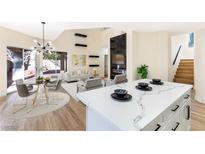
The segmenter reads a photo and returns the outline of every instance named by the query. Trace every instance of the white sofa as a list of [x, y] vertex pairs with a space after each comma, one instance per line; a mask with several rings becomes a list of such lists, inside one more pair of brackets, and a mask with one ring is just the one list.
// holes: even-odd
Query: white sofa
[[74, 71], [68, 71], [70, 72], [65, 72], [63, 76], [63, 80], [67, 82], [72, 82], [81, 80], [84, 81], [90, 78], [92, 76], [90, 75], [85, 73], [81, 73]]

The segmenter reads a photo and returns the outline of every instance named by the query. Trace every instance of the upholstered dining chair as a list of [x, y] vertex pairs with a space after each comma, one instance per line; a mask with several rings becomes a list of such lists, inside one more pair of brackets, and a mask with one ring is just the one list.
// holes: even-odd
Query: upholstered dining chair
[[51, 81], [56, 81], [61, 77], [58, 75], [51, 75], [50, 77]]
[[61, 79], [53, 82], [48, 82], [46, 85], [46, 87], [50, 88], [48, 89], [56, 90], [56, 91], [60, 89], [62, 84], [62, 80]]
[[[50, 89], [48, 90], [54, 91], [56, 92], [52, 93], [53, 94], [49, 96], [49, 98], [58, 99], [60, 99], [58, 95], [59, 93], [56, 91], [60, 90], [62, 83], [62, 79], [52, 82], [48, 82], [45, 86], [48, 88]], [[56, 104], [51, 104], [54, 105], [58, 105]]]
[[[19, 85], [24, 84], [23, 79], [17, 79], [16, 81], [16, 85], [17, 84]], [[29, 91], [33, 90], [33, 85], [26, 85]]]
[[124, 83], [128, 81], [126, 77], [126, 74], [122, 74], [120, 75], [116, 75], [114, 79], [113, 80], [109, 80], [105, 81], [105, 86], [109, 86], [112, 85]]
[[26, 98], [26, 103], [20, 105], [23, 105], [23, 107], [18, 109], [19, 110], [17, 110], [13, 112], [14, 114], [18, 112], [26, 107], [28, 103], [28, 97], [35, 93], [36, 92], [29, 92], [28, 87], [24, 84], [20, 83], [22, 82], [17, 82], [16, 86], [18, 95], [20, 96], [18, 97], [25, 98]]
[[102, 87], [103, 87], [102, 81], [103, 80], [99, 78], [95, 78], [93, 79], [89, 79], [84, 82], [81, 82], [77, 83], [77, 93], [81, 91], [85, 91], [95, 89]]

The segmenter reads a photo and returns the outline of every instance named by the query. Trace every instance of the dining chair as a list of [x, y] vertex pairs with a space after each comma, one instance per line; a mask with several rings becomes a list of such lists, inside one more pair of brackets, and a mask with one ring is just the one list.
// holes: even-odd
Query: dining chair
[[58, 80], [53, 82], [48, 82], [46, 85], [46, 87], [50, 88], [48, 89], [56, 90], [56, 91], [60, 89], [62, 84], [62, 80]]
[[54, 82], [48, 82], [45, 86], [49, 88], [49, 90], [55, 91], [54, 96], [52, 93], [52, 96], [48, 96], [56, 99], [59, 99], [59, 96], [57, 91], [59, 91], [61, 87], [62, 83], [62, 79], [59, 80]]
[[29, 92], [28, 87], [24, 84], [20, 83], [22, 82], [17, 82], [16, 86], [18, 95], [20, 96], [18, 97], [25, 98], [26, 98], [26, 103], [20, 105], [23, 105], [23, 107], [18, 109], [19, 110], [14, 111], [13, 114], [14, 114], [25, 108], [28, 104], [28, 97], [35, 93], [36, 92]]
[[[16, 81], [16, 85], [17, 84], [19, 85], [24, 84], [23, 79], [17, 79]], [[29, 91], [33, 90], [33, 85], [26, 85]]]

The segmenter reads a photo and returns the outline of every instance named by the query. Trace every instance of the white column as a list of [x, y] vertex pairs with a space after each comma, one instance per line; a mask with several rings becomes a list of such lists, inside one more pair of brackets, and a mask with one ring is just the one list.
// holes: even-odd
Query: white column
[[133, 31], [128, 30], [126, 31], [127, 35], [127, 43], [126, 41], [127, 45], [127, 50], [126, 48], [127, 52], [127, 56], [126, 54], [127, 58], [126, 56], [127, 62], [127, 77], [128, 81], [132, 81], [134, 80], [133, 73], [134, 73], [133, 70], [133, 61], [134, 59], [133, 54], [134, 56], [133, 51], [134, 53], [133, 48]]
[[7, 60], [6, 49], [6, 45], [5, 47], [3, 41], [2, 44], [0, 46], [0, 97], [2, 96], [6, 96], [7, 92]]
[[194, 84], [196, 93], [195, 95], [195, 99], [201, 103], [205, 103], [205, 30], [200, 30], [195, 33], [195, 46], [194, 63]]

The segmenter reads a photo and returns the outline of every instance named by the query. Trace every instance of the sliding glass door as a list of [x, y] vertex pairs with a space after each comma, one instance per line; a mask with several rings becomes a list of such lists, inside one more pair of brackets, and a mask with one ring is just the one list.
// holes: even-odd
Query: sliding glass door
[[7, 91], [8, 93], [12, 92], [16, 90], [15, 82], [17, 79], [21, 79], [25, 80], [34, 78], [36, 75], [36, 68], [35, 57], [35, 53], [34, 51], [16, 47], [7, 47]]
[[14, 82], [16, 80], [24, 77], [23, 70], [23, 50], [22, 48], [8, 47], [7, 50], [7, 88], [11, 86]]
[[60, 73], [60, 71], [67, 71], [67, 52], [65, 52], [53, 51], [52, 53], [48, 54], [43, 54], [43, 74], [51, 74]]
[[30, 79], [35, 77], [36, 73], [36, 69], [35, 56], [35, 52], [34, 52], [31, 50], [29, 50], [25, 49], [24, 52], [23, 56], [24, 54], [24, 78], [25, 80]]

